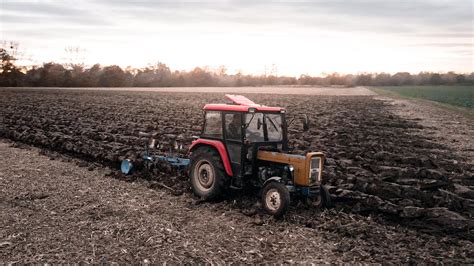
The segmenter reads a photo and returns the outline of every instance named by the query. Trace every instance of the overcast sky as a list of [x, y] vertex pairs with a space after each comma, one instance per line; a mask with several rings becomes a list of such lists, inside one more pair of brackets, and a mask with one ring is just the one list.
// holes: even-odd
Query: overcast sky
[[61, 62], [68, 56], [64, 47], [80, 47], [83, 51], [79, 57], [87, 64], [99, 63], [104, 65], [115, 64], [122, 66], [143, 67], [160, 61], [177, 70], [189, 70], [197, 66], [208, 66], [212, 68], [224, 65], [232, 72], [240, 70], [246, 73], [260, 74], [273, 69], [280, 75], [321, 74], [335, 71], [343, 73], [373, 72], [422, 71], [447, 71], [474, 72], [473, 0], [429, 1], [349, 1], [191, 1], [77, 0], [73, 1], [49, 0], [0, 0], [0, 40], [18, 41], [22, 49], [36, 63], [51, 61]]

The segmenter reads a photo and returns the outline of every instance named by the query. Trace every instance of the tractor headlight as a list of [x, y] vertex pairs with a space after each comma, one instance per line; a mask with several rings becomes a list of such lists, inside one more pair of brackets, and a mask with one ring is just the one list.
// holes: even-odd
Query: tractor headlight
[[284, 169], [287, 174], [288, 176], [289, 174], [289, 178], [293, 179], [294, 177], [294, 166], [290, 164], [291, 165], [286, 165], [284, 168]]
[[311, 184], [316, 182], [320, 181], [320, 173], [321, 169], [320, 168], [321, 162], [321, 158], [319, 157], [312, 157], [311, 159], [309, 173], [309, 179]]

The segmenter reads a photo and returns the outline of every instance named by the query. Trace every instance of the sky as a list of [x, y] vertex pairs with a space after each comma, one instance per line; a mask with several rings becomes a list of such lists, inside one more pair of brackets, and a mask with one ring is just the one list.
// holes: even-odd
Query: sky
[[[190, 70], [197, 66], [215, 69], [222, 65], [228, 69], [228, 73], [267, 74], [298, 76], [302, 74], [317, 75], [335, 72], [343, 73], [382, 72], [394, 73], [401, 71], [416, 73], [423, 71], [443, 72], [452, 71], [464, 73], [474, 72], [474, 0], [423, 0], [373, 1], [369, 0], [281, 1], [200, 1], [92, 0], [0, 0], [0, 41], [17, 41], [24, 58], [29, 58], [28, 64], [39, 64], [50, 61], [108, 65], [116, 64], [122, 67], [144, 67], [161, 61], [174, 70]], [[80, 53], [67, 53], [67, 47], [79, 48]]]

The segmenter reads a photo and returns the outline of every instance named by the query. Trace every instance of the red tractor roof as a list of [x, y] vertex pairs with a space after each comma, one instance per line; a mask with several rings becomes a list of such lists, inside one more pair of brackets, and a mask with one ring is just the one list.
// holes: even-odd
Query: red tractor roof
[[229, 111], [248, 112], [249, 108], [253, 108], [258, 111], [273, 112], [280, 112], [286, 109], [279, 107], [272, 107], [260, 105], [255, 103], [249, 99], [244, 96], [238, 95], [233, 95], [227, 94], [224, 96], [232, 102], [232, 104], [207, 104], [204, 106], [204, 110], [223, 111]]

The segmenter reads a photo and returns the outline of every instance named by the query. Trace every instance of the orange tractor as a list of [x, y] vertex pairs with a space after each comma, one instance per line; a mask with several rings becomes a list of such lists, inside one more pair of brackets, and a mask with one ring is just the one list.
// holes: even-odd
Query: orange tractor
[[[289, 154], [286, 112], [284, 108], [259, 105], [243, 96], [235, 95], [226, 95], [232, 104], [208, 104], [204, 106], [204, 121], [201, 136], [193, 141], [189, 149], [189, 160], [164, 156], [157, 156], [158, 160], [165, 160], [178, 167], [187, 167], [193, 190], [196, 195], [207, 200], [212, 200], [220, 196], [228, 189], [241, 189], [249, 185], [261, 188], [261, 199], [263, 207], [267, 212], [275, 216], [283, 216], [287, 211], [290, 204], [290, 195], [295, 195], [306, 198], [319, 207], [330, 205], [330, 197], [326, 188], [322, 185], [324, 154], [320, 152], [310, 152], [303, 155]], [[309, 122], [306, 115], [303, 120], [303, 130], [308, 130]], [[131, 171], [126, 166], [131, 162], [124, 162], [121, 170], [126, 173]], [[148, 156], [148, 160], [155, 160], [153, 156]]]

